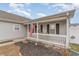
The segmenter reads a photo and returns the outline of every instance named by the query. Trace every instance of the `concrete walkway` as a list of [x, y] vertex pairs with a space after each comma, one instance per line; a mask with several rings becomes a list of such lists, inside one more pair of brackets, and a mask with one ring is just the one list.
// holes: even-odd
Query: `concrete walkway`
[[14, 45], [16, 44], [11, 44], [9, 45], [8, 45], [0, 47], [0, 56], [19, 56], [19, 51], [18, 46]]

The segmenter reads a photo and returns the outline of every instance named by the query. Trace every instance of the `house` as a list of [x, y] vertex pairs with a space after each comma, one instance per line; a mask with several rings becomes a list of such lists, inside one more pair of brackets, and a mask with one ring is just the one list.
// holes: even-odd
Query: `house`
[[24, 25], [28, 26], [27, 27], [27, 38], [32, 40], [39, 41], [47, 43], [50, 43], [53, 44], [51, 43], [55, 44], [60, 45], [64, 47], [68, 48], [69, 44], [70, 36], [69, 29], [70, 25], [69, 27], [70, 23], [70, 19], [73, 17], [74, 13], [75, 10], [72, 10], [64, 12], [57, 14], [53, 15], [40, 18], [30, 21]]
[[0, 42], [11, 40], [23, 38], [23, 37], [27, 36], [27, 34], [25, 26], [23, 25], [25, 21], [26, 22], [31, 19], [24, 18], [24, 17], [13, 14], [3, 11], [0, 10]]
[[79, 24], [75, 23], [74, 24], [70, 24], [70, 38], [71, 36], [70, 43], [72, 43], [79, 44]]
[[64, 47], [68, 48], [69, 44], [70, 36], [69, 30], [70, 20], [74, 15], [74, 11], [76, 10], [71, 10], [67, 11], [53, 15], [40, 18], [32, 20], [19, 16], [12, 14], [2, 11], [0, 11], [0, 22], [1, 20], [0, 25], [0, 41], [4, 41], [8, 39], [12, 39], [25, 37], [27, 39], [36, 41], [40, 41], [45, 43], [49, 43], [63, 46]]

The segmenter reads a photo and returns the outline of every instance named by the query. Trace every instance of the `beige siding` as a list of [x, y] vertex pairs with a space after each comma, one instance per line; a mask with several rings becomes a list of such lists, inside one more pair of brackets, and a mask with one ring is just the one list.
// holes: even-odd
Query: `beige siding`
[[66, 29], [67, 25], [66, 27], [66, 21], [61, 22], [59, 23], [60, 25], [60, 29], [59, 33], [63, 35], [66, 35], [67, 27]]
[[[59, 28], [60, 26], [59, 31], [60, 29], [59, 34], [64, 35], [66, 35], [66, 29], [67, 31], [66, 24], [66, 20], [63, 21], [53, 22], [44, 23], [40, 23], [39, 26], [39, 33], [40, 31], [40, 24], [44, 25], [43, 26], [43, 33], [46, 33], [47, 29], [47, 26], [45, 25], [49, 24], [50, 26], [54, 24], [59, 23]], [[55, 34], [56, 33], [51, 30], [53, 29], [49, 29], [49, 33], [51, 34]]]
[[10, 23], [4, 22], [0, 22], [0, 41], [4, 41], [8, 39], [19, 38], [26, 36], [26, 30], [24, 26], [19, 24], [20, 26], [20, 30], [19, 31], [15, 31], [14, 28], [15, 23]]
[[76, 37], [72, 39], [72, 38], [70, 40], [71, 43], [74, 43], [79, 44], [79, 25], [73, 26], [71, 24], [70, 31], [70, 36], [72, 37], [72, 36]]

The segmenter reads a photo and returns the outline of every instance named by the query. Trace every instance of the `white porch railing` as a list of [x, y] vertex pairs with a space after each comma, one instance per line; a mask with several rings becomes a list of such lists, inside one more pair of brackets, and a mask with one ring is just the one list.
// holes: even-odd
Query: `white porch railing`
[[[44, 40], [55, 43], [60, 44], [66, 46], [66, 35], [62, 35], [52, 34], [44, 34], [38, 33], [38, 37], [39, 41], [40, 39]], [[32, 38], [37, 38], [37, 33], [33, 33], [32, 36]]]

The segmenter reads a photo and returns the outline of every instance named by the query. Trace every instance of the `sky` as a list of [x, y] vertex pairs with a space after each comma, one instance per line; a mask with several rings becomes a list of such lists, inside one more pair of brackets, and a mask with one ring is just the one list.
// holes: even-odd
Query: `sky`
[[34, 19], [47, 16], [59, 13], [61, 12], [70, 10], [75, 9], [75, 13], [73, 18], [71, 18], [71, 23], [79, 23], [79, 4], [65, 3], [16, 3], [18, 4], [14, 3], [0, 3], [0, 10], [1, 10], [11, 13], [19, 15], [27, 18]]

